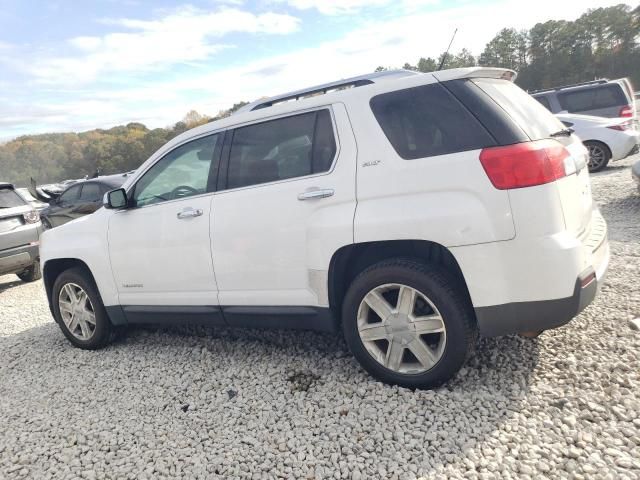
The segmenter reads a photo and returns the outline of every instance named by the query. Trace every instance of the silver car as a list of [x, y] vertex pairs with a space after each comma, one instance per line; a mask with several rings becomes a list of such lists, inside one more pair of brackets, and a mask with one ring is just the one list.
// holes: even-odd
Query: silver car
[[35, 209], [21, 196], [17, 193], [13, 185], [6, 183], [0, 183], [0, 275], [16, 273], [20, 279], [26, 282], [34, 281], [41, 278], [41, 273], [39, 261], [39, 238], [42, 230], [42, 226], [39, 215]]

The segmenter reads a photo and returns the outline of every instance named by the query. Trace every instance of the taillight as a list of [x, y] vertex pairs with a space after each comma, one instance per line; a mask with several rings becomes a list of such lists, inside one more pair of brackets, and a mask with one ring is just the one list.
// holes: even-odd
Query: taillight
[[481, 164], [495, 188], [502, 190], [529, 187], [549, 183], [575, 172], [575, 165], [569, 153], [562, 144], [555, 140], [546, 139], [537, 141], [482, 149], [480, 156]]
[[623, 117], [627, 118], [629, 117], [633, 117], [633, 107], [630, 105], [626, 105], [621, 108], [619, 113], [619, 117]]
[[34, 224], [39, 222], [40, 220], [40, 216], [38, 212], [34, 210], [33, 210], [22, 215], [24, 219], [27, 224]]

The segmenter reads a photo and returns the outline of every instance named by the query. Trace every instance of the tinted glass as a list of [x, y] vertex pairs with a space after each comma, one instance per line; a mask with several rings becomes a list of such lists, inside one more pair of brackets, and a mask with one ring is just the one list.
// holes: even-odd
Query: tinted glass
[[532, 97], [536, 100], [548, 110], [551, 111], [551, 107], [549, 101], [546, 97], [542, 96], [538, 96], [536, 97]]
[[626, 105], [628, 102], [621, 86], [617, 84], [610, 84], [601, 86], [573, 91], [561, 92], [558, 95], [559, 101], [563, 109], [569, 112], [580, 112]]
[[506, 80], [482, 78], [472, 80], [479, 87], [500, 106], [525, 133], [532, 141], [550, 137], [549, 135], [565, 128], [561, 122], [536, 100], [512, 82]]
[[138, 182], [136, 186], [133, 198], [136, 206], [143, 206], [202, 194], [208, 192], [208, 181], [214, 155], [217, 163], [219, 156], [217, 146], [222, 140], [221, 133], [196, 140], [183, 145], [170, 152], [150, 168]]
[[63, 204], [69, 204], [75, 202], [78, 198], [81, 186], [74, 186], [65, 191], [59, 198], [59, 202]]
[[8, 189], [4, 188], [0, 190], [0, 208], [7, 208], [20, 207], [26, 205], [26, 202], [12, 189]]
[[396, 152], [404, 159], [414, 159], [476, 149], [494, 145], [494, 141], [484, 128], [468, 110], [447, 90], [438, 83], [379, 95], [371, 100], [370, 105], [377, 120]]
[[100, 200], [102, 196], [102, 190], [100, 185], [95, 183], [89, 183], [83, 185], [81, 190], [80, 197], [80, 202], [96, 202]]
[[227, 184], [227, 188], [236, 188], [304, 176], [330, 170], [336, 151], [336, 146], [329, 110], [323, 110], [269, 121], [236, 129], [234, 133], [230, 154]]

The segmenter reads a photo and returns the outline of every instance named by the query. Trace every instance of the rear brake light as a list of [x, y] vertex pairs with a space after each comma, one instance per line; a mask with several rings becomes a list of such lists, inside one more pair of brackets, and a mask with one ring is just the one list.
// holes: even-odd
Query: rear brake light
[[496, 188], [502, 190], [529, 187], [549, 183], [575, 172], [575, 165], [569, 153], [562, 144], [555, 140], [547, 139], [536, 141], [483, 149], [480, 155], [480, 161], [489, 179]]
[[633, 109], [631, 105], [626, 105], [621, 108], [619, 113], [619, 117], [625, 117], [625, 118], [629, 117], [633, 117]]
[[34, 224], [39, 222], [40, 221], [40, 217], [38, 212], [34, 210], [33, 210], [22, 215], [24, 219], [27, 224]]

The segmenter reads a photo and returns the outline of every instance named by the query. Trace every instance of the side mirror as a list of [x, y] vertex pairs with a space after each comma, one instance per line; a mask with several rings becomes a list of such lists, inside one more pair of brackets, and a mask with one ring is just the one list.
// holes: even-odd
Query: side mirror
[[113, 190], [106, 193], [103, 199], [103, 206], [108, 209], [121, 209], [126, 208], [128, 203], [127, 198], [126, 191], [121, 188], [119, 189]]

